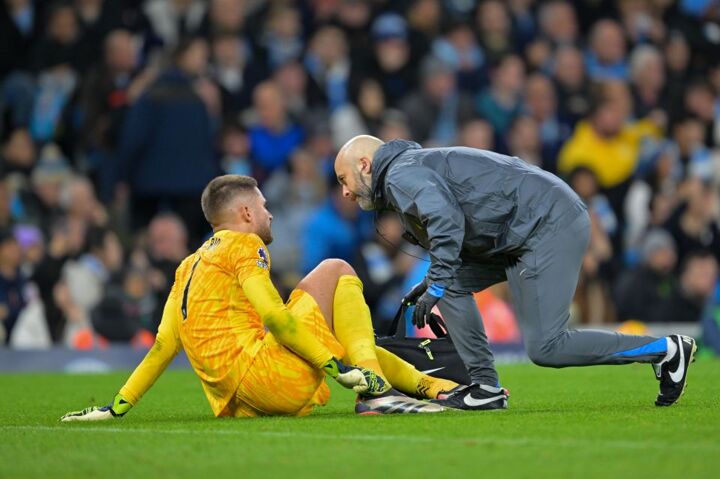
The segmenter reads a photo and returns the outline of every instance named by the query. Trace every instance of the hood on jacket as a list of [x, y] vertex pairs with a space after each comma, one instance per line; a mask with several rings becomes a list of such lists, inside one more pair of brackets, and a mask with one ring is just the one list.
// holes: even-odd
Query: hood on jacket
[[382, 197], [382, 189], [381, 180], [390, 164], [399, 154], [409, 149], [420, 149], [421, 145], [413, 141], [401, 140], [393, 140], [384, 144], [378, 149], [373, 157], [371, 181], [371, 190], [375, 198]]

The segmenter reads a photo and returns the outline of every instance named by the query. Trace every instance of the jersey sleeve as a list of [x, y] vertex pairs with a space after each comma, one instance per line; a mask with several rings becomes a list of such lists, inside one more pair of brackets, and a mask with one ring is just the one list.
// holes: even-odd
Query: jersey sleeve
[[134, 406], [151, 387], [172, 361], [181, 349], [181, 343], [178, 330], [180, 318], [180, 300], [181, 288], [178, 284], [177, 278], [166, 301], [155, 342], [143, 360], [136, 368], [119, 393]]
[[235, 245], [229, 253], [229, 261], [234, 270], [240, 286], [249, 278], [256, 276], [263, 276], [269, 279], [270, 259], [267, 248], [261, 239], [255, 235], [250, 235], [248, 239]]
[[264, 324], [275, 337], [279, 343], [287, 347], [304, 359], [319, 369], [333, 356], [329, 349], [318, 340], [298, 318], [294, 317], [283, 302], [279, 294], [270, 279], [269, 275], [255, 275], [242, 282], [243, 290], [250, 302], [261, 318]]

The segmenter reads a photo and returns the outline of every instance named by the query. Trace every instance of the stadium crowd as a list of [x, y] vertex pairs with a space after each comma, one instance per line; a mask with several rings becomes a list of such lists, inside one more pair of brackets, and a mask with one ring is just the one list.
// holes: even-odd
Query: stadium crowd
[[[225, 172], [257, 177], [273, 216], [272, 270], [279, 287], [291, 285], [326, 257], [339, 257], [352, 263], [365, 283], [365, 294], [380, 328], [393, 316], [401, 296], [429, 267], [423, 252], [403, 242], [399, 221], [391, 214], [381, 213], [375, 230], [372, 217], [343, 198], [331, 168], [337, 148], [355, 134], [411, 139], [425, 146], [465, 145], [513, 155], [563, 177], [589, 206], [594, 225], [572, 316], [575, 323], [600, 324], [626, 321], [703, 323], [706, 341], [720, 349], [720, 205], [720, 4], [712, 0], [587, 0], [583, 1], [485, 0], [82, 0], [66, 1], [0, 0], [0, 330], [10, 347], [41, 347], [58, 344], [91, 349], [114, 341], [150, 345], [178, 263], [211, 233], [200, 209], [200, 193], [210, 179]], [[518, 339], [503, 285], [476, 295], [492, 341]]]

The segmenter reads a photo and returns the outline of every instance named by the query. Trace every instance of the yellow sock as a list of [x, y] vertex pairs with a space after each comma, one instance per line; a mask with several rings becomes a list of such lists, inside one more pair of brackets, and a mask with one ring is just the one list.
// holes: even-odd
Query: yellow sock
[[433, 399], [441, 392], [450, 390], [459, 385], [451, 380], [437, 378], [424, 374], [419, 371], [411, 364], [381, 347], [376, 346], [376, 355], [388, 379], [393, 385], [397, 389], [407, 394], [424, 398]]
[[346, 351], [346, 356], [351, 364], [364, 368], [370, 369], [387, 381], [383, 371], [376, 355], [374, 335], [369, 308], [365, 302], [362, 292], [362, 283], [358, 277], [351, 275], [343, 275], [339, 279], [334, 295], [333, 306], [333, 324], [336, 337]]

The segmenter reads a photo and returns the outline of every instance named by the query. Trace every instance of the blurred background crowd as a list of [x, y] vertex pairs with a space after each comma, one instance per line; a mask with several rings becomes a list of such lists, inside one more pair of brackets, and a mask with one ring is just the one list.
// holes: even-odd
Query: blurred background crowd
[[[0, 335], [11, 348], [46, 347], [55, 344], [94, 349], [116, 341], [144, 347], [151, 343], [178, 263], [210, 234], [198, 201], [206, 182], [224, 172], [257, 177], [272, 213], [275, 241], [270, 248], [275, 281], [284, 294], [323, 258], [338, 257], [350, 262], [362, 278], [378, 329], [393, 317], [401, 296], [428, 269], [426, 254], [402, 242], [400, 224], [392, 215], [380, 213], [376, 230], [371, 216], [342, 198], [331, 168], [338, 147], [357, 133], [414, 140], [425, 146], [465, 145], [510, 154], [563, 177], [588, 205], [593, 219], [592, 236], [572, 314], [573, 323], [599, 325], [635, 321], [634, 325], [681, 321], [704, 328], [706, 343], [720, 342], [719, 232], [720, 138], [720, 2], [713, 0], [548, 0], [297, 0], [0, 0]], [[513, 341], [519, 338], [506, 290], [501, 284], [476, 296], [492, 341]]]

